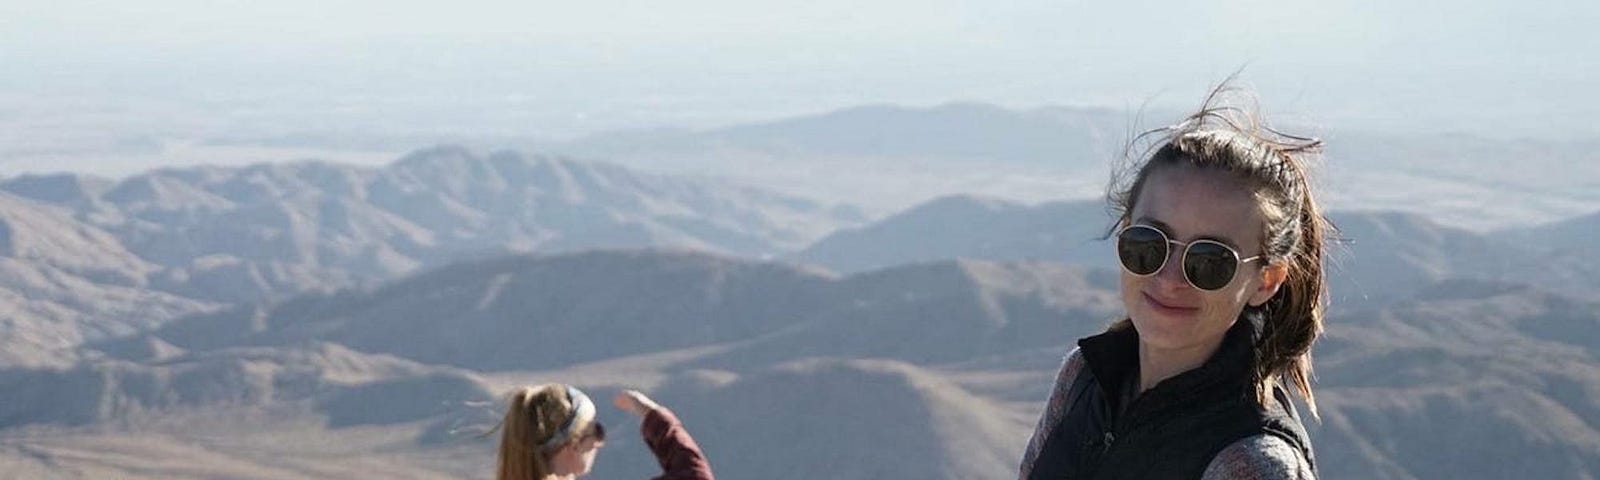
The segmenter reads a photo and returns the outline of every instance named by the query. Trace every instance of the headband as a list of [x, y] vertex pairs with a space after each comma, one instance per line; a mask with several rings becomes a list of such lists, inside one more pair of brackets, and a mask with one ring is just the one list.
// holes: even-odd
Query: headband
[[546, 450], [553, 450], [568, 441], [573, 436], [575, 427], [583, 420], [592, 422], [596, 414], [596, 407], [587, 395], [577, 388], [568, 385], [564, 387], [573, 406], [573, 415], [565, 421], [555, 435], [544, 443], [542, 448]]

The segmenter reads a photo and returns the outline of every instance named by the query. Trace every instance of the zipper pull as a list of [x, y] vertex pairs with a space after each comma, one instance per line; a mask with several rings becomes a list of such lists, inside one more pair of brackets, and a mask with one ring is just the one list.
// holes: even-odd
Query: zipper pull
[[1103, 443], [1103, 447], [1102, 452], [1108, 452], [1115, 440], [1115, 435], [1111, 432], [1104, 432]]

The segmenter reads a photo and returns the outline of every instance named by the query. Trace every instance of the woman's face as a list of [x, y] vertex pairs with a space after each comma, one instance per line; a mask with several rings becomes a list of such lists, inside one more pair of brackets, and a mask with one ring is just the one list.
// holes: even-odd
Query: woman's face
[[587, 434], [574, 441], [560, 447], [551, 459], [552, 473], [563, 476], [569, 475], [576, 476], [587, 475], [592, 469], [599, 448], [604, 445], [604, 441], [592, 434]]
[[[1231, 282], [1215, 291], [1201, 290], [1189, 284], [1182, 269], [1183, 248], [1169, 243], [1169, 254], [1160, 271], [1148, 276], [1136, 276], [1124, 270], [1121, 276], [1122, 300], [1146, 350], [1178, 352], [1204, 352], [1216, 346], [1247, 304], [1258, 305], [1269, 299], [1282, 281], [1281, 267], [1272, 267], [1275, 275], [1263, 275], [1264, 262], [1256, 261], [1240, 265]], [[1251, 192], [1239, 181], [1222, 172], [1203, 170], [1186, 164], [1157, 169], [1148, 176], [1130, 214], [1132, 224], [1152, 226], [1164, 232], [1170, 239], [1186, 243], [1201, 239], [1214, 240], [1233, 248], [1243, 259], [1261, 254], [1263, 217]]]

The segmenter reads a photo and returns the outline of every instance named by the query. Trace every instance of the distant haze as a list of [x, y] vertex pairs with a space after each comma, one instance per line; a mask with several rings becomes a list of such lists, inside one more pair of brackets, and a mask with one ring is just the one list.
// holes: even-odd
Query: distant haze
[[[910, 2], [747, 2], [700, 0], [671, 4], [621, 1], [573, 2], [213, 2], [169, 0], [128, 4], [93, 2], [7, 2], [0, 12], [0, 168], [126, 174], [143, 169], [101, 165], [112, 157], [60, 154], [111, 148], [124, 153], [190, 141], [332, 135], [368, 150], [395, 153], [439, 142], [508, 143], [513, 140], [558, 140], [609, 129], [663, 126], [706, 128], [878, 102], [923, 106], [952, 101], [981, 101], [1020, 109], [1059, 104], [1134, 110], [1145, 104], [1178, 109], [1193, 107], [1207, 87], [1245, 65], [1244, 83], [1257, 89], [1274, 113], [1311, 124], [1402, 133], [1459, 131], [1490, 136], [1595, 136], [1596, 103], [1591, 80], [1600, 74], [1590, 56], [1600, 5], [1567, 0], [1532, 8], [1513, 2], [1335, 2], [1234, 0], [1221, 2]], [[149, 154], [141, 162], [160, 164], [168, 158]]]

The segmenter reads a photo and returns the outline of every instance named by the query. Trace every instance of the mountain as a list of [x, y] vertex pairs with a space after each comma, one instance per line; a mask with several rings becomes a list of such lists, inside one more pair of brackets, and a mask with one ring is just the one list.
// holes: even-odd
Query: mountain
[[[1014, 477], [1020, 451], [1025, 447], [1028, 429], [1035, 420], [993, 401], [972, 394], [937, 373], [899, 361], [819, 359], [786, 363], [741, 376], [710, 371], [686, 373], [673, 378], [654, 395], [675, 410], [706, 453], [719, 477], [793, 479], [824, 477], [847, 479], [892, 478], [922, 478], [945, 479]], [[601, 458], [593, 475], [611, 478], [645, 478], [660, 471], [645, 455]]]
[[[62, 467], [93, 464], [117, 472], [172, 472], [176, 478], [204, 478], [189, 467], [139, 465], [125, 457], [73, 452], [38, 435], [63, 435], [83, 444], [117, 445], [139, 431], [151, 435], [150, 454], [176, 455], [186, 442], [211, 443], [173, 426], [200, 424], [232, 440], [198, 457], [220, 469], [260, 468], [259, 478], [304, 478], [306, 471], [336, 471], [353, 460], [405, 452], [418, 477], [485, 475], [494, 443], [471, 433], [492, 427], [500, 407], [494, 399], [516, 384], [571, 381], [604, 398], [622, 387], [642, 388], [678, 411], [723, 475], [784, 477], [820, 473], [849, 477], [1004, 477], [1014, 466], [1060, 361], [1073, 339], [1099, 332], [1121, 310], [1113, 271], [1035, 262], [942, 261], [888, 268], [842, 277], [798, 266], [682, 251], [649, 250], [504, 257], [443, 267], [380, 287], [309, 295], [282, 303], [188, 317], [143, 334], [90, 344], [70, 368], [0, 368], [0, 385], [16, 399], [0, 409], [0, 464], [39, 469], [42, 457]], [[1556, 478], [1582, 478], [1600, 470], [1600, 394], [1600, 303], [1511, 281], [1452, 279], [1418, 285], [1410, 297], [1368, 306], [1336, 305], [1315, 351], [1321, 420], [1310, 423], [1325, 478], [1495, 478], [1516, 470]], [[599, 473], [621, 477], [651, 473], [654, 468], [623, 413], [606, 406], [600, 415], [617, 433], [601, 455]], [[334, 438], [337, 454], [265, 446], [263, 438]], [[255, 447], [282, 453], [262, 456], [249, 453]]]
[[[1319, 390], [1325, 420], [1313, 430], [1325, 474], [1331, 478], [1501, 478], [1522, 474], [1550, 478], [1584, 478], [1600, 469], [1600, 375], [1600, 334], [1600, 304], [1505, 282], [1454, 280], [1432, 284], [1411, 300], [1379, 309], [1347, 309], [1328, 320], [1328, 337], [1317, 345]], [[1520, 450], [1510, 456], [1501, 447]]]
[[1600, 234], [1600, 210], [1593, 213], [1524, 229], [1514, 229], [1502, 232], [1518, 241], [1526, 243], [1536, 249], [1576, 256], [1594, 256], [1600, 253], [1600, 249], [1591, 240]]
[[508, 257], [450, 265], [367, 292], [350, 291], [304, 296], [269, 307], [251, 306], [179, 320], [152, 333], [182, 349], [213, 349], [236, 345], [290, 345], [314, 340], [335, 342], [365, 351], [390, 354], [426, 363], [453, 365], [486, 371], [547, 368], [634, 354], [741, 340], [783, 329], [826, 301], [832, 277], [824, 272], [773, 264], [756, 263], [684, 251], [594, 251], [569, 255]]
[[0, 191], [0, 311], [5, 312], [0, 322], [5, 326], [0, 337], [0, 365], [61, 365], [75, 357], [72, 349], [84, 341], [134, 333], [180, 316], [205, 311], [214, 305], [153, 290], [151, 276], [160, 269], [123, 248], [111, 234], [67, 216], [65, 212], [43, 206]]
[[860, 223], [861, 215], [847, 206], [825, 207], [810, 201], [722, 183], [636, 173], [616, 166], [505, 151], [482, 156], [462, 148], [442, 147], [415, 152], [381, 169], [317, 162], [161, 169], [115, 181], [72, 174], [30, 175], [0, 179], [0, 283], [0, 307], [7, 327], [0, 332], [0, 365], [65, 365], [73, 360], [72, 348], [82, 343], [154, 328], [170, 319], [236, 305], [275, 303], [302, 293], [327, 293], [345, 287], [367, 287], [430, 267], [511, 252], [558, 252], [610, 247], [670, 246], [753, 256], [776, 255], [797, 249], [837, 227]]
[[[1591, 254], [1588, 240], [1597, 225], [1592, 215], [1534, 228], [1521, 228], [1486, 234], [1440, 224], [1422, 215], [1397, 211], [1335, 211], [1328, 215], [1340, 235], [1329, 243], [1330, 288], [1335, 302], [1361, 304], [1394, 302], [1415, 295], [1422, 286], [1452, 278], [1508, 279], [1580, 297], [1600, 296], [1600, 252]], [[1044, 260], [1097, 268], [1117, 269], [1110, 240], [1101, 240], [1113, 221], [1100, 201], [1051, 202], [1030, 206], [986, 197], [954, 196], [933, 200], [860, 227], [839, 230], [794, 255], [793, 259], [848, 273], [943, 259], [965, 258], [997, 261]]]
[[1114, 221], [1100, 201], [1072, 201], [1052, 202], [1029, 206], [994, 198], [961, 195], [936, 199], [862, 227], [842, 229], [825, 237], [794, 256], [795, 260], [822, 265], [839, 272], [852, 273], [897, 265], [957, 258], [968, 258], [1007, 261], [1037, 260], [1110, 267], [1116, 264], [1106, 258], [1111, 247], [1102, 239]]
[[81, 430], [0, 434], [0, 469], [10, 478], [157, 480], [203, 480], [210, 479], [295, 480], [374, 477], [408, 480], [437, 480], [493, 477], [483, 466], [492, 464], [494, 458], [475, 451], [490, 448], [479, 444], [422, 452], [412, 449], [396, 450], [391, 435], [401, 437], [411, 433], [405, 429], [386, 428], [377, 434], [334, 432], [300, 421], [268, 421], [242, 414], [234, 418], [192, 415], [163, 419], [158, 425], [141, 425], [137, 431], [96, 431]]
[[1600, 291], [1600, 283], [1593, 280], [1600, 277], [1600, 247], [1593, 241], [1600, 232], [1600, 210], [1589, 214], [1522, 229], [1510, 229], [1494, 233], [1507, 241], [1532, 251], [1530, 255], [1514, 262], [1531, 276], [1548, 280], [1549, 283], [1569, 286], [1579, 290]]
[[[326, 340], [365, 351], [483, 371], [546, 369], [624, 356], [712, 345], [726, 345], [725, 350], [694, 363], [722, 368], [769, 364], [808, 356], [881, 357], [933, 363], [967, 359], [975, 355], [1001, 353], [1020, 345], [1058, 345], [1068, 340], [1060, 326], [1063, 320], [1099, 324], [1110, 316], [1118, 300], [1101, 292], [1109, 278], [1071, 268], [1042, 264], [995, 264], [979, 262], [945, 262], [905, 267], [843, 278], [797, 266], [751, 262], [690, 252], [597, 251], [570, 255], [510, 257], [453, 265], [372, 290], [305, 296], [268, 307], [252, 306], [180, 319], [150, 333], [175, 348], [190, 351], [245, 346], [274, 346]], [[532, 338], [548, 348], [531, 348]]]
[[1394, 301], [1412, 296], [1418, 288], [1444, 279], [1462, 277], [1501, 278], [1511, 273], [1515, 256], [1506, 253], [1522, 251], [1512, 245], [1482, 234], [1440, 225], [1420, 215], [1393, 211], [1353, 212], [1334, 212], [1329, 215], [1341, 238], [1333, 244], [1328, 269], [1334, 283], [1330, 286], [1336, 302], [1360, 304]]
[[1389, 302], [1406, 298], [1419, 292], [1421, 287], [1449, 279], [1503, 280], [1526, 284], [1580, 298], [1600, 298], [1600, 256], [1583, 251], [1586, 232], [1576, 227], [1592, 216], [1581, 217], [1550, 226], [1488, 233], [1478, 233], [1443, 225], [1420, 215], [1396, 212], [1355, 212], [1335, 212], [1330, 215], [1344, 240], [1333, 251], [1330, 271], [1333, 279], [1334, 301], [1360, 304]]
[[3, 189], [15, 195], [35, 200], [45, 204], [60, 205], [74, 211], [93, 210], [103, 205], [100, 199], [115, 183], [113, 180], [89, 175], [59, 173], [42, 175], [26, 175], [5, 180]]
[[0, 407], [0, 471], [22, 478], [216, 478], [303, 479], [381, 474], [387, 478], [443, 479], [479, 475], [492, 459], [483, 440], [457, 431], [464, 425], [481, 420], [483, 410], [497, 395], [475, 373], [354, 351], [334, 344], [314, 343], [282, 348], [244, 348], [181, 354], [157, 361], [138, 362], [101, 358], [64, 369], [0, 369], [0, 387], [8, 391], [8, 401]]
[[1110, 323], [1120, 308], [1120, 299], [1109, 290], [1116, 278], [1100, 271], [1036, 262], [999, 263], [961, 260], [909, 265], [849, 276], [837, 282], [830, 291], [832, 295], [812, 310], [792, 328], [734, 346], [688, 365], [706, 368], [739, 370], [748, 365], [767, 365], [812, 357], [893, 359], [923, 365], [941, 365], [1036, 348], [1058, 347]]
[[[955, 104], [929, 108], [871, 107], [724, 129], [605, 135], [574, 142], [572, 151], [629, 166], [451, 147], [420, 150], [379, 169], [318, 162], [165, 169], [114, 180], [68, 174], [0, 178], [0, 443], [0, 476], [24, 478], [483, 478], [492, 468], [494, 427], [502, 394], [520, 383], [573, 382], [602, 399], [620, 388], [643, 388], [680, 413], [725, 477], [1003, 477], [1012, 471], [1062, 357], [1074, 339], [1097, 332], [1121, 313], [1115, 265], [1101, 236], [1108, 220], [1098, 203], [1054, 201], [1099, 189], [1124, 137], [1124, 121], [1103, 112]], [[1328, 199], [1346, 239], [1333, 253], [1331, 318], [1316, 348], [1320, 420], [1310, 423], [1325, 478], [1589, 478], [1600, 474], [1600, 316], [1600, 286], [1589, 144], [1349, 134], [1330, 136]], [[615, 432], [600, 460], [600, 478], [649, 476], [655, 469], [623, 413], [603, 404], [601, 416]], [[862, 211], [773, 192], [808, 190], [816, 199], [905, 199], [905, 209], [869, 226]], [[1533, 227], [1503, 226], [1590, 213]], [[874, 214], [902, 207], [864, 202]], [[717, 177], [771, 188], [738, 187]]]
[[0, 257], [17, 261], [51, 266], [65, 273], [93, 280], [99, 283], [138, 287], [148, 284], [147, 276], [158, 268], [123, 248], [113, 236], [102, 230], [75, 220], [62, 212], [39, 205], [16, 196], [0, 192]]
[[114, 421], [129, 422], [171, 413], [222, 409], [266, 410], [283, 409], [307, 410], [323, 417], [330, 427], [415, 421], [450, 413], [450, 403], [485, 402], [493, 397], [475, 374], [455, 369], [422, 365], [389, 356], [357, 352], [336, 344], [312, 343], [280, 348], [238, 348], [179, 354], [147, 363], [105, 358], [82, 362], [70, 368], [0, 370], [0, 383], [15, 399], [0, 408], [0, 429], [24, 425], [50, 424], [72, 426]]
[[980, 160], [1017, 165], [1057, 165], [1107, 157], [1106, 146], [1120, 143], [1127, 127], [1123, 113], [1110, 110], [1058, 107], [1018, 111], [980, 103], [950, 103], [926, 108], [881, 105], [861, 106], [825, 113], [703, 131], [667, 130], [625, 131], [593, 135], [550, 148], [554, 150], [604, 158], [649, 155], [738, 151], [797, 157], [906, 158], [971, 161]]
[[676, 246], [753, 256], [774, 255], [797, 249], [836, 228], [863, 221], [850, 207], [827, 207], [803, 199], [720, 183], [636, 173], [618, 166], [502, 151], [485, 156], [454, 146], [417, 151], [381, 169], [325, 163], [260, 164], [241, 168], [203, 167], [157, 170], [111, 183], [76, 175], [26, 176], [0, 181], [0, 189], [71, 213], [73, 218], [111, 234], [130, 253], [165, 270], [150, 282], [158, 289], [199, 299], [231, 303], [278, 300], [297, 293], [368, 284], [451, 261], [517, 251], [559, 252], [601, 247]]

